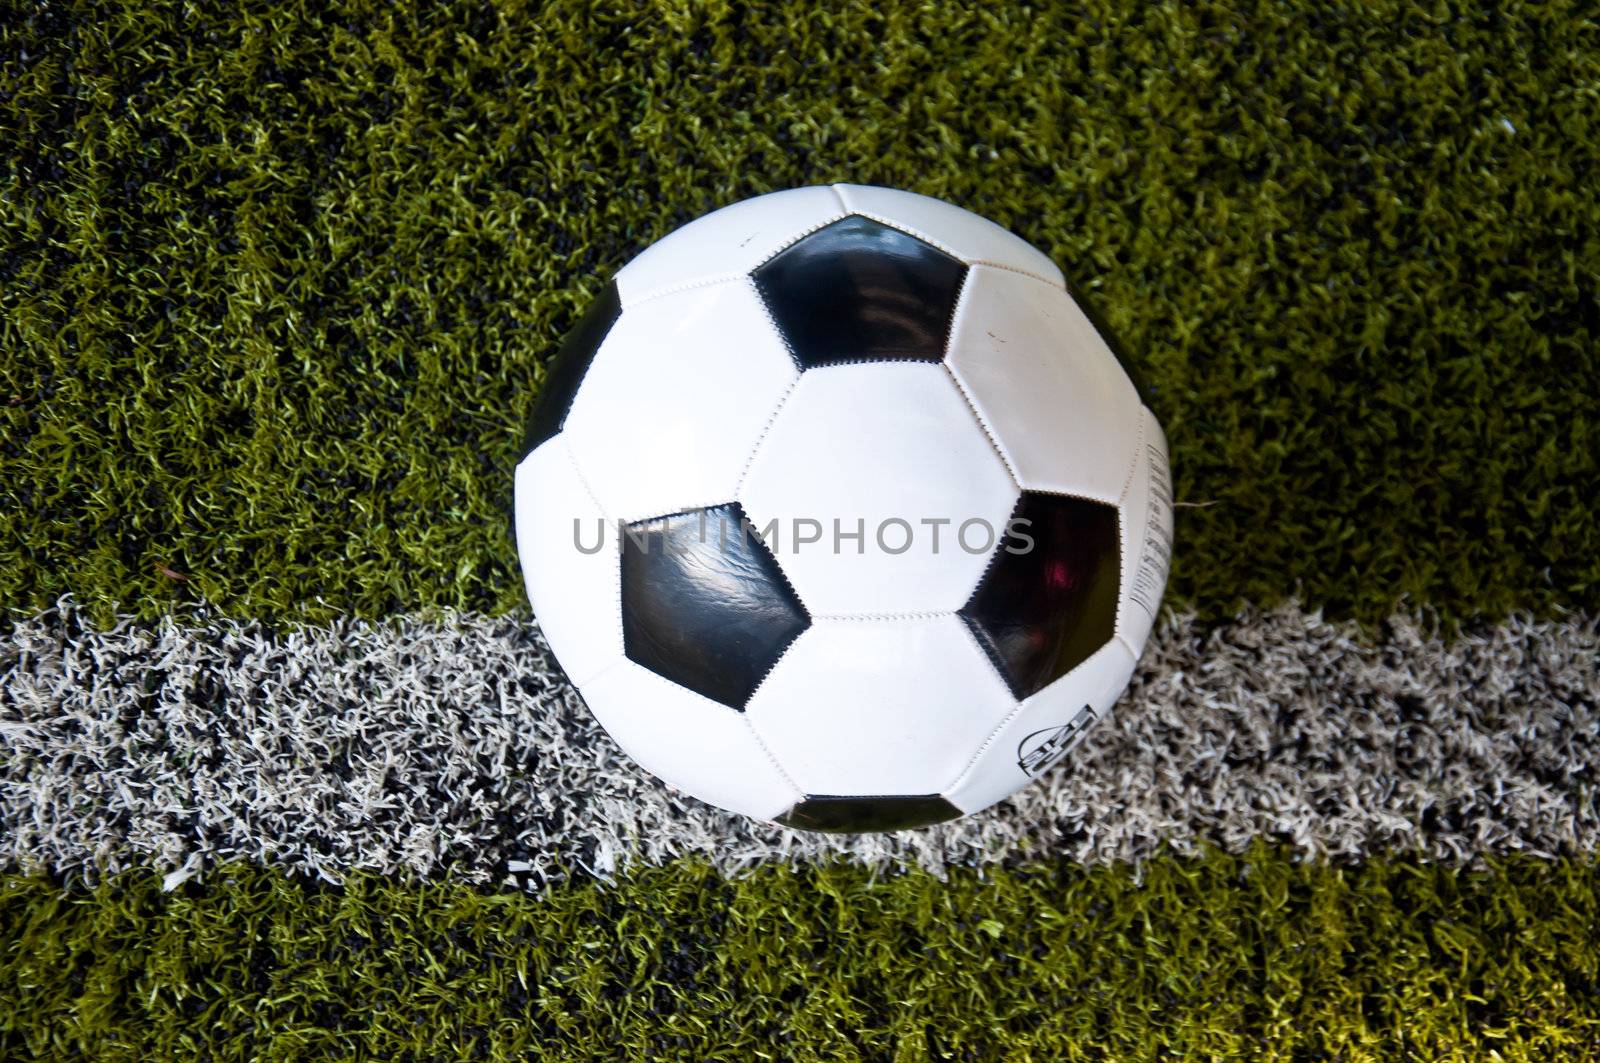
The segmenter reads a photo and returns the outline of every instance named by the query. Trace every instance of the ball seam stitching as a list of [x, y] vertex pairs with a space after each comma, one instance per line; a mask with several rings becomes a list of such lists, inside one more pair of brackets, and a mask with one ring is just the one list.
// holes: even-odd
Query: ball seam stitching
[[1044, 275], [1016, 266], [1001, 262], [986, 260], [975, 260], [970, 263], [971, 267], [982, 267], [999, 270], [1034, 279], [1060, 291], [1071, 294], [1069, 287], [1063, 282], [1051, 277]]
[[[733, 488], [733, 493], [736, 500], [740, 500], [747, 480], [762, 447], [769, 436], [775, 423], [801, 381], [803, 374], [797, 372], [793, 380], [778, 401], [752, 446]], [[747, 519], [750, 514], [746, 511]]]
[[998, 438], [977, 407], [974, 400], [946, 358], [941, 364], [947, 376], [951, 380], [994, 452], [999, 458], [1014, 486], [1020, 491], [1025, 489], [1018, 471]]
[[[962, 784], [989, 748], [994, 744], [1000, 734], [1022, 710], [1029, 698], [1016, 699], [1012, 709], [991, 730], [983, 742], [958, 772], [955, 778], [941, 790], [941, 794], [948, 794]], [[993, 663], [993, 658], [966, 623], [961, 625], [967, 637], [986, 659]], [[1008, 681], [997, 669], [997, 677], [1009, 695], [1015, 696]]]

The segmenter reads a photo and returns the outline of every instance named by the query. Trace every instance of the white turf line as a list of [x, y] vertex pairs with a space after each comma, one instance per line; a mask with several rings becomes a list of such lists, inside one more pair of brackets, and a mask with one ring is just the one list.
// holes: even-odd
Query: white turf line
[[877, 867], [914, 863], [930, 868], [1054, 855], [1090, 862], [1142, 860], [1165, 843], [1183, 852], [1203, 839], [1237, 850], [1256, 836], [1291, 841], [1304, 852], [1346, 859], [1386, 850], [1451, 861], [1519, 850], [1544, 855], [1594, 852], [1600, 839], [1600, 640], [1595, 617], [1558, 623], [1514, 619], [1449, 643], [1426, 633], [1417, 617], [1395, 617], [1375, 640], [1291, 608], [1208, 627], [1170, 616], [1158, 630], [1129, 694], [1067, 762], [1014, 800], [964, 821], [920, 832], [843, 838], [793, 832], [718, 813], [643, 776], [612, 744], [551, 667], [535, 627], [521, 619], [463, 616], [440, 622], [343, 623], [273, 632], [252, 624], [122, 624], [97, 632], [69, 601], [0, 637], [0, 866], [89, 878], [134, 865], [160, 868], [173, 886], [221, 860], [256, 860], [337, 880], [350, 867], [537, 887], [569, 870], [601, 874], [694, 853], [731, 872], [767, 860], [807, 860], [839, 853]]

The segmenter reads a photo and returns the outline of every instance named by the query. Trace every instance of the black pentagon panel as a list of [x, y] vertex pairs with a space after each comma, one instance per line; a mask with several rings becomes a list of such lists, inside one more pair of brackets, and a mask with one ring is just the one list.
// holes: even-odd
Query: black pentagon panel
[[809, 617], [764, 544], [749, 526], [738, 503], [727, 504], [634, 523], [626, 531], [621, 559], [622, 611], [625, 654], [636, 663], [708, 698], [740, 710], [790, 643], [809, 626]]
[[1036, 492], [1023, 492], [998, 551], [971, 598], [959, 612], [1018, 699], [1024, 699], [1072, 670], [1113, 638], [1120, 585], [1120, 548], [1117, 507], [1096, 501]]
[[622, 309], [618, 290], [614, 281], [606, 286], [568, 335], [547, 368], [544, 384], [527, 426], [523, 451], [523, 457], [560, 431], [579, 387], [599, 347], [620, 316]]
[[903, 830], [926, 826], [958, 818], [963, 813], [940, 795], [890, 796], [842, 796], [810, 795], [777, 818], [777, 822], [793, 828], [824, 832], [859, 833]]
[[859, 215], [851, 215], [804, 237], [761, 265], [753, 273], [756, 286], [794, 358], [802, 369], [861, 360], [907, 360], [939, 362], [944, 356], [950, 325], [967, 268], [961, 261], [902, 231]]

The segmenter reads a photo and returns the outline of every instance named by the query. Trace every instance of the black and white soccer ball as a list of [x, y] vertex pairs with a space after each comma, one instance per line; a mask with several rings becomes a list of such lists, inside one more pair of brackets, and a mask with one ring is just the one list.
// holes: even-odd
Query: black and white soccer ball
[[879, 187], [836, 185], [773, 193], [725, 207], [674, 232], [631, 260], [604, 290], [549, 369], [515, 480], [515, 524], [528, 595], [550, 647], [606, 731], [643, 767], [679, 789], [718, 806], [799, 828], [857, 831], [902, 829], [950, 819], [1002, 800], [1058, 761], [1123, 692], [1147, 640], [1165, 585], [1172, 529], [1166, 439], [1111, 347], [1045, 255], [996, 224], [940, 200]]

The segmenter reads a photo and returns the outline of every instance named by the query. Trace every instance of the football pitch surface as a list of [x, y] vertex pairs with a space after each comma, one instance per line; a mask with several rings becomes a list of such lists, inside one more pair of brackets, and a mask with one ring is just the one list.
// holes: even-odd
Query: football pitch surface
[[[0, 1057], [47, 1059], [1580, 1059], [1600, 1058], [1600, 363], [1600, 27], [1583, 4], [1260, 6], [780, 5], [232, 5], [221, 11], [148, 3], [19, 6], [0, 21]], [[590, 720], [553, 665], [524, 603], [509, 520], [512, 470], [549, 353], [611, 273], [653, 240], [711, 209], [763, 191], [841, 180], [934, 194], [1001, 222], [1052, 256], [1132, 349], [1170, 443], [1178, 521], [1166, 614], [1117, 713], [1041, 784], [971, 819], [903, 835], [823, 838], [725, 816], [643, 778]]]

